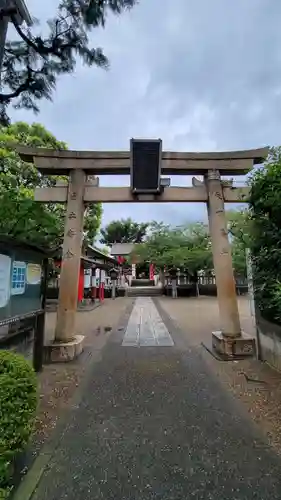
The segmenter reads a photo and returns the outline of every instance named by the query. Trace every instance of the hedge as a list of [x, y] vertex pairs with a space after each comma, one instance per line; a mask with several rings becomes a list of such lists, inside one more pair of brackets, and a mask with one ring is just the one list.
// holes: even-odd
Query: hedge
[[251, 219], [251, 231], [250, 246], [253, 262], [255, 293], [255, 302], [262, 316], [270, 322], [281, 323], [281, 220], [280, 216], [281, 210], [281, 147], [271, 149], [269, 156], [263, 168], [255, 169], [251, 177], [250, 183], [251, 190], [249, 200], [248, 199]]
[[35, 373], [30, 363], [21, 355], [8, 351], [0, 351], [0, 458], [0, 490], [8, 484], [9, 478], [12, 472], [13, 463], [18, 454], [23, 452], [29, 440], [32, 431], [35, 418], [38, 399], [37, 380]]

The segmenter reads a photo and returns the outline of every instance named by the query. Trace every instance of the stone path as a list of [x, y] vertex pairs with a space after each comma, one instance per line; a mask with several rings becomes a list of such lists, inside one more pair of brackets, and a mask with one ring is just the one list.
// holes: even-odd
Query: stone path
[[[118, 328], [104, 348], [101, 361], [94, 365], [85, 385], [81, 391], [81, 401], [73, 407], [61, 437], [52, 453], [47, 452], [48, 465], [31, 500], [187, 500], [281, 500], [281, 460], [271, 449], [257, 430], [239, 402], [224, 388], [205, 362], [198, 349], [187, 344], [182, 334], [161, 310], [167, 330], [173, 338], [175, 345], [169, 348], [158, 346], [135, 349], [122, 345], [124, 330]], [[133, 318], [144, 301], [137, 301]]]
[[147, 297], [140, 298], [137, 298], [127, 326], [122, 345], [126, 347], [161, 346], [173, 346], [174, 344], [173, 340], [170, 335], [168, 330], [162, 320], [151, 298]]

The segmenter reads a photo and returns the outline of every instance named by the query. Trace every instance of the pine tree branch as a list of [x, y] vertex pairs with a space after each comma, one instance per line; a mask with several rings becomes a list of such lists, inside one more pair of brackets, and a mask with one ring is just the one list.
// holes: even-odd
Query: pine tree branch
[[10, 18], [18, 34], [26, 44], [36, 52], [38, 52], [38, 48], [36, 44], [31, 40], [28, 37], [20, 27], [16, 20], [16, 16], [15, 15], [11, 15]]
[[14, 91], [8, 94], [4, 94], [0, 93], [0, 103], [8, 103], [13, 99], [20, 96], [22, 93], [30, 89], [34, 81], [32, 73], [33, 73], [32, 69], [29, 67], [27, 67], [27, 77], [25, 81]]
[[109, 10], [118, 16], [124, 10], [132, 8], [139, 0], [58, 0], [58, 8], [56, 17], [47, 21], [51, 32], [45, 40], [40, 36], [32, 35], [30, 30], [26, 30], [18, 24], [15, 9], [0, 9], [0, 18], [9, 17], [21, 41], [14, 41], [6, 43], [2, 72], [2, 89], [9, 88], [10, 92], [0, 93], [0, 121], [7, 121], [6, 108], [12, 100], [16, 100], [15, 108], [33, 109], [36, 113], [39, 109], [35, 103], [43, 98], [51, 100], [52, 94], [59, 76], [63, 74], [72, 74], [75, 68], [77, 58], [81, 58], [88, 67], [94, 65], [107, 69], [109, 65], [107, 58], [103, 53], [102, 49], [89, 47], [88, 33], [94, 28], [105, 25], [106, 17]]
[[[31, 49], [42, 57], [52, 55], [56, 56], [61, 59], [67, 58], [63, 53], [68, 49], [76, 49], [76, 43], [63, 43], [59, 44], [59, 51], [58, 48], [58, 44], [59, 38], [64, 36], [71, 28], [69, 27], [63, 31], [59, 33], [58, 30], [56, 35], [52, 41], [50, 46], [48, 47], [45, 45], [51, 40], [45, 40], [45, 41], [40, 38], [37, 44], [27, 36], [18, 24], [14, 15], [10, 17], [17, 32], [22, 39]], [[57, 20], [56, 22], [57, 26], [64, 20]]]

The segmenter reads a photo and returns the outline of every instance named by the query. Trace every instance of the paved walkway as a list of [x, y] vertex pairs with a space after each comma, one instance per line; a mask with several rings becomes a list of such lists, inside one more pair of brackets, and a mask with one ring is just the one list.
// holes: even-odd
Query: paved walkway
[[[32, 500], [184, 500], [189, 499], [254, 500], [281, 499], [281, 461], [263, 440], [240, 405], [220, 384], [200, 355], [199, 350], [187, 344], [185, 339], [161, 310], [166, 327], [173, 339], [174, 346], [142, 346], [138, 349], [122, 345], [125, 330], [118, 330], [111, 338], [104, 350], [102, 360], [94, 365], [83, 392], [80, 404], [73, 409], [63, 435], [51, 457]], [[141, 306], [156, 319], [150, 299], [138, 301], [125, 334], [125, 340]]]
[[153, 302], [151, 298], [146, 298], [137, 298], [130, 317], [122, 344], [123, 346], [140, 347], [145, 346], [149, 347], [156, 346], [173, 346], [174, 343]]

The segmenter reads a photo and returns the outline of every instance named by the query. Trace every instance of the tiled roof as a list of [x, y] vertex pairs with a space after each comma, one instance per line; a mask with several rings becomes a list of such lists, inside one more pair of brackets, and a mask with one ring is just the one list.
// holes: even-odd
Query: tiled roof
[[135, 245], [133, 244], [135, 243], [116, 243], [112, 245], [111, 251], [111, 255], [114, 256], [121, 256], [130, 255]]

